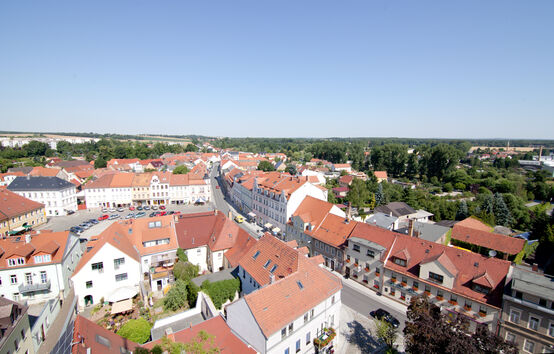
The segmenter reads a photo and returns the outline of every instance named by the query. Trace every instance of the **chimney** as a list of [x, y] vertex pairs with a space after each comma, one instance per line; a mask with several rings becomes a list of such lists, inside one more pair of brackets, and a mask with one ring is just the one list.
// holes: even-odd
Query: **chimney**
[[414, 221], [413, 219], [409, 219], [408, 232], [409, 236], [412, 237], [413, 235]]
[[31, 242], [31, 236], [30, 234], [26, 234], [25, 237], [25, 243], [27, 244]]
[[27, 180], [30, 180], [30, 174], [27, 174], [26, 177]]
[[348, 202], [348, 204], [346, 216], [347, 219], [351, 219], [351, 202]]
[[534, 272], [538, 272], [539, 268], [538, 270], [538, 265], [537, 263], [533, 263], [532, 266], [532, 271]]
[[270, 274], [269, 280], [269, 284], [273, 284], [275, 281], [275, 276], [274, 274]]
[[170, 341], [175, 342], [175, 337], [173, 331], [171, 327], [167, 328], [166, 327], [165, 332], [166, 336]]
[[228, 213], [228, 218], [230, 219], [234, 218], [232, 216], [232, 212], [230, 209]]

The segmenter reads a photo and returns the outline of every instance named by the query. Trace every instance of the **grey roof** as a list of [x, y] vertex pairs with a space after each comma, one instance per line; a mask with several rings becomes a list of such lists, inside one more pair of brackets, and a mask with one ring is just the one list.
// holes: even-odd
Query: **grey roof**
[[411, 207], [407, 204], [403, 202], [392, 202], [386, 205], [375, 207], [375, 211], [387, 214], [391, 214], [392, 212], [392, 215], [398, 217], [402, 216], [416, 213], [416, 210]]
[[524, 269], [518, 266], [513, 268], [511, 289], [527, 293], [554, 301], [554, 278], [548, 277], [539, 273]]
[[174, 333], [196, 325], [203, 322], [205, 319], [202, 313], [198, 313], [191, 316], [168, 324], [157, 328], [152, 328], [151, 333], [153, 341], [162, 338], [166, 335], [165, 330], [170, 327]]
[[381, 212], [377, 212], [371, 216], [366, 220], [366, 223], [380, 227], [386, 229], [390, 229], [390, 228], [398, 219], [398, 218], [394, 216], [390, 216], [389, 214], [385, 214]]
[[356, 243], [361, 244], [363, 245], [379, 251], [380, 252], [381, 252], [387, 249], [386, 248], [374, 242], [364, 239], [356, 237], [350, 237], [349, 239], [350, 241]]
[[[451, 229], [448, 227], [442, 226], [435, 224], [420, 222], [414, 222], [414, 232], [413, 236], [432, 242], [437, 242], [441, 237], [447, 233]], [[407, 223], [403, 223], [402, 225], [396, 232], [404, 234], [408, 234], [409, 228]]]
[[73, 184], [58, 177], [29, 176], [24, 177], [17, 177], [9, 184], [7, 188], [11, 191], [54, 191], [66, 189], [72, 187], [76, 187]]
[[33, 169], [33, 167], [26, 166], [24, 167], [20, 167], [10, 168], [9, 167], [8, 172], [12, 173], [17, 172], [21, 172], [25, 174], [29, 174]]
[[90, 163], [85, 160], [63, 160], [53, 164], [53, 166], [56, 166], [64, 168], [74, 167], [81, 166], [90, 166]]
[[459, 221], [452, 220], [442, 220], [435, 223], [435, 225], [437, 225], [451, 228]]
[[210, 284], [218, 281], [234, 279], [235, 277], [231, 274], [234, 270], [234, 268], [229, 268], [213, 273], [209, 273], [192, 279], [192, 282], [196, 285], [200, 287], [201, 285], [205, 280], [209, 280]]

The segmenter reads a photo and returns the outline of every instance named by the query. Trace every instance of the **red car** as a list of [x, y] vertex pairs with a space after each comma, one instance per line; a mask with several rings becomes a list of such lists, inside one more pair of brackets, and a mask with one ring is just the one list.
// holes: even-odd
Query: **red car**
[[109, 215], [107, 214], [105, 214], [101, 216], [97, 219], [100, 221], [105, 220], [109, 218]]
[[167, 212], [166, 211], [162, 211], [162, 213], [161, 211], [159, 216], [163, 216], [167, 214]]
[[161, 209], [159, 210], [165, 210], [166, 208], [166, 207], [162, 205], [163, 206], [158, 207]]
[[174, 215], [178, 215], [181, 214], [181, 211], [176, 211], [175, 210]]
[[130, 211], [134, 211], [135, 209], [135, 207], [134, 206], [130, 206], [129, 209]]
[[216, 185], [216, 189], [220, 189], [219, 185]]

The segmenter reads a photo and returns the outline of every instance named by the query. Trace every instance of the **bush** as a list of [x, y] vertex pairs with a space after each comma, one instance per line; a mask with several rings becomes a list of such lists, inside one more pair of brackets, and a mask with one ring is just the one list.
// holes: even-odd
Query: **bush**
[[152, 326], [149, 322], [142, 318], [134, 320], [130, 320], [121, 327], [116, 333], [120, 336], [135, 342], [141, 344], [145, 343], [150, 337], [150, 331]]
[[188, 257], [183, 249], [179, 248], [178, 249], [176, 254], [180, 262], [188, 262]]
[[200, 288], [197, 286], [191, 281], [190, 280], [187, 284], [187, 297], [188, 303], [191, 308], [195, 306]]
[[187, 285], [184, 281], [179, 279], [170, 289], [166, 295], [163, 300], [163, 304], [164, 310], [175, 311], [185, 306], [187, 298]]
[[188, 262], [177, 262], [174, 267], [173, 272], [176, 279], [179, 279], [184, 281], [187, 282], [198, 275], [199, 269], [199, 267]]
[[209, 295], [217, 309], [221, 309], [222, 304], [228, 300], [233, 301], [236, 292], [240, 290], [240, 281], [237, 279], [230, 279], [211, 283], [207, 280], [202, 283], [202, 289]]

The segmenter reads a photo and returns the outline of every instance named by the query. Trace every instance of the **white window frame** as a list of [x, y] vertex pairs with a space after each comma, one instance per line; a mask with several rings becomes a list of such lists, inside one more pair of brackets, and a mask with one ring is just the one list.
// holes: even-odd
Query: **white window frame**
[[[521, 310], [516, 309], [512, 308], [510, 310], [509, 318], [509, 322], [518, 324], [521, 320]], [[518, 321], [516, 322], [512, 321], [512, 313], [517, 313], [518, 319]]]
[[551, 337], [554, 337], [554, 321], [549, 321], [549, 325], [547, 331], [547, 335]]
[[[523, 345], [522, 350], [527, 353], [531, 353], [532, 354], [534, 351], [536, 344], [534, 341], [531, 341], [527, 339], [524, 339], [524, 341]], [[528, 343], [532, 343], [533, 345], [532, 351], [528, 351], [526, 348], [526, 344]]]
[[[530, 313], [529, 312], [529, 317], [527, 323], [527, 328], [536, 331], [538, 331], [540, 327], [540, 325], [542, 318], [534, 314]], [[535, 329], [531, 327], [531, 318], [534, 318], [538, 320], [537, 324], [537, 328]]]

